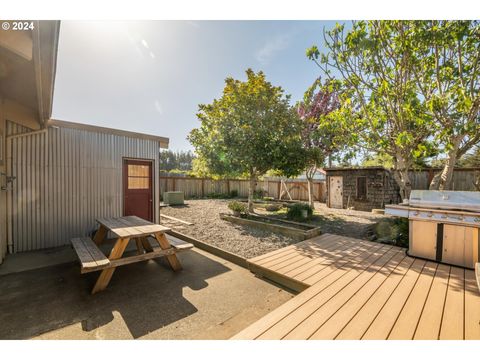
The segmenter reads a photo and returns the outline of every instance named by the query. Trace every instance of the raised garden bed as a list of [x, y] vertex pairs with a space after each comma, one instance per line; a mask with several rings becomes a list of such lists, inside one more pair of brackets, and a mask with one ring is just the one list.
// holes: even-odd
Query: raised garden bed
[[321, 234], [320, 228], [312, 225], [277, 219], [265, 216], [261, 216], [250, 214], [244, 217], [238, 217], [222, 213], [224, 214], [220, 214], [221, 219], [237, 224], [250, 226], [256, 228], [269, 231], [290, 237], [296, 240], [301, 241], [317, 236]]

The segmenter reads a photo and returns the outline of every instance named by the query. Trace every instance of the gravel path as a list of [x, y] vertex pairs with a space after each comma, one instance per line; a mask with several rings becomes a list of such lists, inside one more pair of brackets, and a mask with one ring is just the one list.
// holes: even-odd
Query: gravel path
[[[162, 208], [160, 213], [193, 223], [195, 225], [187, 225], [162, 219], [162, 223], [180, 232], [216, 246], [246, 258], [251, 258], [298, 242], [288, 237], [262, 230], [234, 224], [220, 219], [219, 213], [231, 212], [227, 207], [229, 200], [187, 200], [184, 206]], [[316, 203], [316, 213], [319, 214], [312, 223], [320, 226], [323, 233], [331, 233], [358, 238], [368, 238], [372, 226], [385, 216], [359, 211], [327, 208], [324, 203]], [[257, 213], [267, 213], [258, 208]]]
[[258, 229], [250, 228], [234, 224], [220, 219], [219, 213], [231, 212], [227, 207], [229, 200], [216, 200], [189, 200], [185, 202], [186, 206], [176, 207], [168, 207], [160, 209], [162, 214], [170, 216], [193, 223], [195, 225], [187, 225], [166, 221], [163, 217], [160, 222], [167, 225], [173, 229], [202, 241], [206, 242], [246, 258], [250, 258], [296, 243], [297, 241], [285, 236]]

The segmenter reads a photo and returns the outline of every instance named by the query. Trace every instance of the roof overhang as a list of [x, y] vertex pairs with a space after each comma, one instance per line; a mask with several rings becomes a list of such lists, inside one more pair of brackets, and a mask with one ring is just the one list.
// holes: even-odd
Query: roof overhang
[[[38, 127], [44, 127], [51, 115], [52, 107], [59, 33], [60, 21], [32, 21], [24, 21], [33, 25], [33, 30], [12, 30], [14, 29], [0, 31], [0, 96], [11, 109], [22, 109], [22, 113], [32, 113], [28, 126], [33, 128]], [[32, 122], [37, 124], [33, 127]]]
[[164, 148], [168, 148], [169, 142], [169, 138], [153, 135], [122, 130], [92, 125], [72, 122], [54, 119], [50, 119], [47, 124], [47, 126], [52, 127], [60, 127], [76, 129], [94, 132], [110, 134], [140, 139], [147, 140], [157, 141], [159, 143], [159, 147]]

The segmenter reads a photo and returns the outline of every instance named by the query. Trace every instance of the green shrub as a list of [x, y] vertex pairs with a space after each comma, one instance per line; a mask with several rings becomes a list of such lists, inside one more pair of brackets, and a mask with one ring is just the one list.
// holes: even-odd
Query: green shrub
[[230, 198], [234, 198], [238, 197], [238, 190], [234, 189], [235, 190], [231, 190], [229, 196], [230, 194]]
[[[313, 214], [313, 210], [312, 209], [308, 204], [304, 203], [296, 203], [294, 204], [289, 206], [288, 209], [287, 213], [287, 217], [289, 220], [298, 221], [304, 221], [311, 218]], [[306, 211], [306, 217], [305, 215], [304, 217], [305, 213]]]
[[253, 193], [253, 198], [256, 199], [263, 199], [263, 198], [265, 194], [267, 192], [262, 189], [258, 189], [260, 190], [254, 190]]
[[234, 212], [237, 212], [241, 214], [247, 212], [247, 204], [240, 202], [236, 201], [232, 201], [228, 203], [228, 208]]
[[375, 225], [375, 234], [377, 238], [377, 241], [394, 245], [407, 248], [409, 244], [409, 223], [407, 218], [386, 218], [388, 219], [383, 219]]

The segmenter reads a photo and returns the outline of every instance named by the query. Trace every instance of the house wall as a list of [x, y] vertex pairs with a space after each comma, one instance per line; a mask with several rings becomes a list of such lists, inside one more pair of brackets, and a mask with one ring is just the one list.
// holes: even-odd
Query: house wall
[[[330, 176], [343, 176], [343, 208], [352, 207], [356, 210], [366, 211], [370, 211], [375, 208], [383, 208], [385, 204], [394, 204], [400, 202], [399, 189], [392, 175], [388, 170], [376, 169], [351, 169], [347, 170], [331, 170], [327, 171], [327, 197], [329, 196], [329, 180]], [[366, 177], [367, 192], [365, 200], [357, 198], [357, 178], [362, 176]], [[327, 205], [329, 203], [327, 198]]]
[[97, 227], [95, 218], [111, 216], [123, 216], [123, 199], [122, 176], [123, 157], [154, 160], [154, 220], [158, 222], [159, 210], [159, 192], [158, 165], [159, 143], [154, 140], [148, 140], [78, 129], [61, 127], [50, 127], [44, 131], [16, 135], [9, 138], [7, 148], [11, 161], [10, 167], [12, 175], [16, 177], [12, 190], [8, 192], [8, 215], [10, 252], [18, 252], [59, 246], [70, 244], [70, 238], [87, 235]]
[[[4, 258], [7, 251], [6, 213], [6, 191], [0, 190], [0, 264], [2, 263]], [[5, 129], [5, 125], [6, 121], [4, 113], [3, 99], [0, 96], [0, 172], [5, 174], [6, 170], [5, 166], [6, 160], [6, 148]], [[4, 176], [0, 176], [0, 188], [5, 186], [5, 180], [6, 180]]]
[[[4, 174], [11, 175], [11, 169], [8, 165], [9, 159], [7, 145], [9, 136], [16, 134], [29, 132], [39, 128], [37, 115], [33, 110], [7, 98], [0, 97], [0, 172]], [[8, 192], [11, 186], [6, 184], [6, 178], [3, 174], [0, 178], [0, 187], [5, 189], [0, 191], [0, 264], [2, 263], [8, 249], [8, 216], [7, 212], [8, 206]]]

